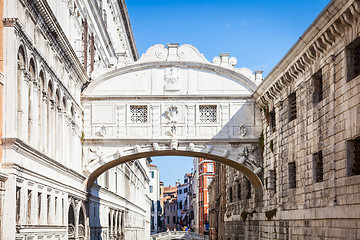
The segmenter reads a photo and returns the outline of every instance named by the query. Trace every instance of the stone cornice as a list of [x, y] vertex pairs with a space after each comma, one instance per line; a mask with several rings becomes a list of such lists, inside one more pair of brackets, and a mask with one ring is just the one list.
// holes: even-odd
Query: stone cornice
[[118, 0], [118, 2], [120, 9], [121, 14], [123, 21], [125, 27], [126, 33], [133, 57], [133, 60], [136, 61], [140, 58], [139, 57], [135, 41], [132, 30], [129, 16], [126, 5], [125, 0]]
[[237, 69], [231, 69], [225, 68], [221, 66], [217, 66], [211, 63], [188, 62], [170, 61], [156, 61], [152, 62], [139, 63], [137, 61], [133, 64], [116, 69], [110, 71], [94, 80], [89, 86], [87, 90], [86, 89], [82, 96], [88, 96], [87, 92], [91, 91], [91, 89], [95, 88], [97, 84], [116, 76], [127, 73], [147, 69], [156, 68], [177, 67], [188, 68], [199, 69], [216, 72], [217, 74], [221, 74], [235, 79], [243, 83], [246, 88], [252, 92], [254, 92], [257, 87], [254, 81], [251, 80]]
[[320, 14], [294, 45], [273, 69], [265, 79], [259, 86], [253, 95], [260, 106], [265, 106], [279, 97], [282, 91], [295, 80], [302, 75], [309, 69], [322, 57], [324, 57], [327, 52], [337, 41], [341, 40], [347, 31], [358, 24], [360, 17], [360, 4], [358, 0], [349, 1], [345, 0], [333, 0]]
[[[114, 48], [112, 43], [105, 23], [100, 9], [96, 1], [94, 0], [87, 0], [89, 1], [85, 1], [91, 6], [89, 8], [92, 10], [91, 15], [94, 19], [94, 23], [96, 24], [96, 28], [100, 31], [102, 38], [104, 38], [104, 46], [106, 46], [106, 50], [108, 51], [108, 55], [111, 57], [116, 57], [115, 49]], [[109, 59], [107, 59], [107, 63], [109, 66]]]
[[55, 170], [66, 174], [73, 178], [81, 181], [85, 181], [85, 177], [81, 174], [67, 167], [51, 158], [35, 149], [21, 140], [17, 138], [4, 138], [3, 140], [3, 144], [5, 149], [12, 149], [21, 154], [33, 160], [38, 162], [43, 165], [50, 167]]
[[68, 40], [65, 34], [57, 21], [48, 4], [46, 0], [22, 0], [32, 15], [32, 17], [36, 22], [44, 31], [53, 48], [57, 51], [59, 55], [67, 66], [75, 72], [80, 80], [83, 84], [87, 82], [87, 76], [84, 69], [77, 56], [74, 50]]

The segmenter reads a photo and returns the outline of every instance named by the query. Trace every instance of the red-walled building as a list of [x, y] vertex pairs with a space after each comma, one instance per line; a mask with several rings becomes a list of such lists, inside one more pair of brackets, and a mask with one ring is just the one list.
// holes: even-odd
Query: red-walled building
[[199, 225], [199, 233], [203, 234], [204, 233], [208, 232], [209, 226], [209, 192], [208, 187], [215, 174], [215, 162], [213, 161], [208, 160], [200, 158], [199, 158], [197, 162], [198, 162], [198, 168], [197, 166], [198, 174], [198, 200], [199, 208], [198, 212], [199, 216], [198, 215]]

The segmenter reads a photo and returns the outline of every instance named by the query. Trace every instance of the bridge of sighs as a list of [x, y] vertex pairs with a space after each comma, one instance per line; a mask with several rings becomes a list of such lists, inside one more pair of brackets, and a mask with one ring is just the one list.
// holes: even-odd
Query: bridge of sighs
[[253, 72], [246, 68], [236, 68], [237, 59], [226, 53], [221, 54], [210, 62], [194, 47], [190, 45], [167, 44], [151, 46], [147, 51], [138, 61], [131, 63], [119, 63], [112, 71], [104, 73], [98, 72], [93, 74], [93, 80], [83, 94], [85, 140], [84, 145], [84, 163], [88, 177], [85, 184], [89, 187], [93, 184], [97, 177], [107, 170], [119, 164], [141, 158], [156, 156], [174, 155], [200, 157], [224, 163], [241, 171], [251, 182], [257, 192], [262, 192], [262, 183], [259, 177], [262, 171], [261, 153], [258, 145], [261, 132], [260, 112], [251, 95], [262, 80], [261, 72]]

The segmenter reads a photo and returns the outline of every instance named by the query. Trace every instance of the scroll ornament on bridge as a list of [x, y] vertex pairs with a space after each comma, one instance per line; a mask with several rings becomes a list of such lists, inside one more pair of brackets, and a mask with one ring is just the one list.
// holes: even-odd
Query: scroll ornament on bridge
[[242, 152], [238, 154], [238, 156], [237, 161], [242, 164], [247, 165], [254, 169], [256, 174], [260, 173], [262, 169], [259, 165], [258, 160], [257, 162], [255, 155], [255, 151], [258, 149], [255, 147], [244, 147]]

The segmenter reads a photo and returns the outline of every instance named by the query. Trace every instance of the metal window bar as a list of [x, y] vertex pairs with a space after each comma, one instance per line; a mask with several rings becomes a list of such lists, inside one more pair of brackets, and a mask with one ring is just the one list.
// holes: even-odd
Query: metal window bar
[[322, 71], [321, 68], [318, 72], [313, 75], [313, 84], [314, 88], [313, 99], [313, 103], [316, 104], [317, 104], [323, 100], [323, 82], [322, 75]]
[[354, 78], [360, 75], [360, 44], [359, 44], [353, 49], [352, 56], [352, 67], [353, 69], [352, 74], [353, 74], [352, 78]]
[[353, 140], [353, 159], [352, 171], [352, 175], [360, 175], [360, 137], [356, 138], [358, 139]]
[[319, 153], [314, 154], [314, 172], [315, 170], [314, 178], [315, 182], [319, 182], [323, 181], [323, 160], [322, 151], [318, 152]]
[[289, 188], [296, 188], [296, 169], [295, 162], [291, 162], [289, 163], [288, 164], [289, 184]]
[[297, 111], [296, 98], [296, 94], [295, 92], [291, 94], [290, 94], [288, 98], [289, 100], [290, 112], [289, 117], [289, 121], [291, 121], [297, 118]]

